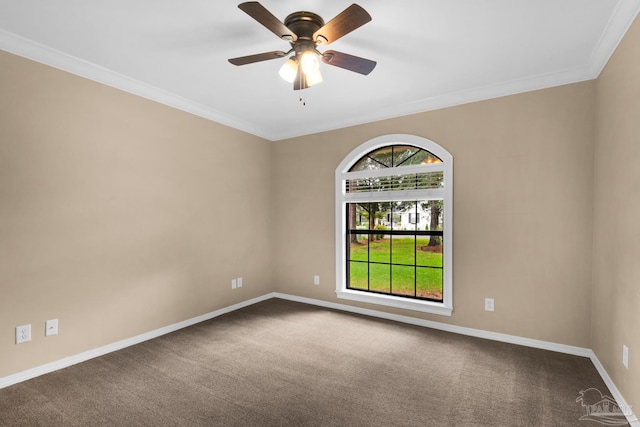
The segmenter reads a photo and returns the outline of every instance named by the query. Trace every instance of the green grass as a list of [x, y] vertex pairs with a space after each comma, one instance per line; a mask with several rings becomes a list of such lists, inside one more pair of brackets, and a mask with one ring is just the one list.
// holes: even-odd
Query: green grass
[[[380, 292], [403, 295], [414, 295], [414, 282], [417, 283], [417, 296], [442, 299], [442, 254], [437, 252], [424, 251], [419, 248], [428, 246], [429, 238], [403, 238], [386, 239], [373, 241], [369, 247], [366, 239], [356, 244], [351, 244], [350, 281], [350, 287], [357, 289], [367, 289]], [[387, 264], [367, 264], [367, 258], [371, 262], [378, 262]], [[408, 266], [396, 264], [408, 264]]]

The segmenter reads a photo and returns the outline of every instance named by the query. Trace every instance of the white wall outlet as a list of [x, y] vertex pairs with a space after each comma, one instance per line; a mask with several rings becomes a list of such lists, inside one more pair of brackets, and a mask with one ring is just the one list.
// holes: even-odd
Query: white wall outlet
[[237, 279], [233, 279], [231, 282], [231, 285], [232, 289], [236, 289], [237, 287]]
[[315, 275], [313, 281], [314, 285], [319, 285], [320, 283], [320, 277], [317, 275]]
[[58, 319], [53, 319], [51, 320], [47, 320], [45, 324], [45, 336], [57, 335], [58, 333]]
[[490, 298], [485, 298], [485, 311], [488, 311], [493, 312], [494, 310], [494, 299]]
[[24, 325], [16, 327], [16, 344], [31, 341], [31, 324], [26, 324], [28, 325]]
[[623, 351], [622, 362], [626, 369], [628, 367], [629, 350], [628, 347], [626, 345], [623, 345]]
[[237, 280], [237, 287], [240, 288], [243, 286], [243, 278], [241, 277], [240, 276]]

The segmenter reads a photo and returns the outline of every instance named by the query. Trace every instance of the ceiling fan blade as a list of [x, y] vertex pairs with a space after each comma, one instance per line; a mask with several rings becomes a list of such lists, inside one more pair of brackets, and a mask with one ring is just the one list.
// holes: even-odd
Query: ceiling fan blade
[[287, 53], [280, 51], [274, 51], [268, 52], [229, 59], [227, 60], [232, 64], [238, 66], [243, 65], [274, 59], [285, 57]]
[[247, 2], [239, 4], [238, 7], [280, 38], [289, 41], [293, 41], [297, 40], [297, 35], [294, 33], [258, 2], [252, 1], [254, 2]]
[[374, 69], [377, 64], [377, 62], [363, 58], [331, 50], [327, 50], [322, 55], [322, 61], [327, 64], [339, 67], [365, 75], [367, 75]]
[[302, 68], [303, 67], [299, 66], [297, 72], [294, 82], [294, 86], [293, 89], [296, 90], [300, 90], [305, 89], [309, 87], [307, 83], [306, 77], [304, 73], [302, 72]]
[[333, 42], [363, 25], [372, 20], [368, 12], [357, 4], [353, 4], [346, 9], [331, 20], [313, 34], [313, 40], [320, 44], [326, 45]]

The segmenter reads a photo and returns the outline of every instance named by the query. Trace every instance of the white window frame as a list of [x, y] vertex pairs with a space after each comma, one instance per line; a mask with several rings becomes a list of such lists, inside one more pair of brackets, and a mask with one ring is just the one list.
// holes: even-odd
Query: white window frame
[[[453, 263], [453, 248], [452, 244], [453, 226], [453, 156], [446, 150], [435, 142], [418, 136], [405, 134], [393, 134], [377, 137], [366, 142], [351, 151], [338, 166], [335, 173], [336, 214], [336, 293], [338, 298], [442, 315], [451, 316], [453, 309], [452, 281]], [[397, 200], [420, 200], [424, 198], [440, 198], [444, 201], [443, 234], [443, 302], [427, 301], [347, 289], [346, 266], [346, 204], [354, 201]], [[405, 195], [400, 192], [386, 192], [351, 194], [346, 194], [346, 181], [360, 176], [387, 175], [395, 169], [405, 174], [409, 169], [426, 170], [436, 170], [442, 168], [444, 175], [444, 188], [438, 189], [404, 191]], [[392, 145], [411, 145], [431, 152], [441, 159], [443, 163], [382, 169], [375, 171], [348, 172], [350, 168], [365, 155], [377, 149]]]

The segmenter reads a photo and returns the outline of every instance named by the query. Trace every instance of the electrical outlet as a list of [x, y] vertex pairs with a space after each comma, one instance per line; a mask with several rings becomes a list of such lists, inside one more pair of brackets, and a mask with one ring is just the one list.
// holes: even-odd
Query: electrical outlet
[[488, 311], [493, 312], [494, 310], [494, 299], [490, 298], [485, 298], [485, 311]]
[[241, 277], [240, 276], [237, 280], [237, 287], [240, 288], [243, 286], [243, 278]]
[[232, 289], [236, 289], [237, 287], [237, 279], [233, 279], [231, 282], [231, 285]]
[[320, 277], [317, 275], [314, 276], [314, 282], [313, 280], [314, 285], [319, 285], [320, 283]]
[[16, 344], [24, 343], [25, 342], [31, 341], [31, 326], [32, 325], [29, 324], [16, 327]]
[[47, 320], [45, 324], [45, 336], [50, 336], [59, 334], [58, 333], [58, 319], [54, 319], [50, 320]]
[[627, 346], [625, 345], [623, 345], [623, 353], [622, 362], [626, 369], [627, 367], [628, 369], [629, 350]]

